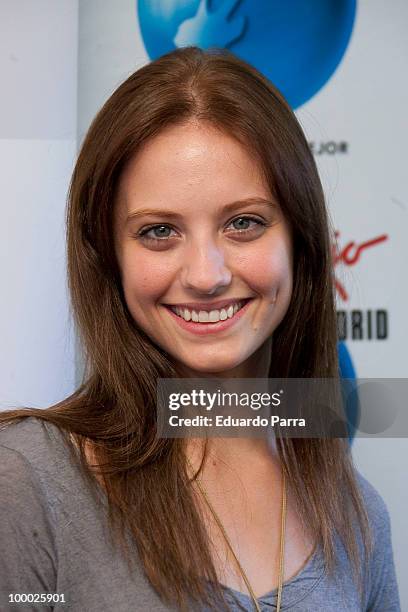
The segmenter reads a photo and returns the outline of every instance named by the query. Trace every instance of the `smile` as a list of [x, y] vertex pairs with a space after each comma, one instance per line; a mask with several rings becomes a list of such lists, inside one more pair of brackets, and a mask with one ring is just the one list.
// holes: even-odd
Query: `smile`
[[191, 305], [187, 306], [183, 305], [178, 306], [174, 305], [165, 305], [167, 311], [178, 325], [186, 331], [200, 336], [222, 332], [237, 324], [245, 314], [254, 298], [249, 298], [236, 301], [224, 302], [220, 308], [216, 309], [214, 308], [205, 310], [203, 305], [194, 309]]
[[192, 321], [198, 323], [214, 323], [230, 319], [244, 306], [245, 302], [243, 301], [239, 301], [220, 309], [204, 310], [195, 310], [182, 307], [171, 307], [171, 310], [186, 321]]

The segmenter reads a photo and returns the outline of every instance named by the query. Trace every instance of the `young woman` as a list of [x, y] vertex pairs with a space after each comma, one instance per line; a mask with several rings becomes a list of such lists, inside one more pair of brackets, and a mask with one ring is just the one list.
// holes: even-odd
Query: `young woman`
[[255, 438], [170, 439], [157, 437], [156, 383], [158, 378], [338, 377], [335, 313], [328, 224], [322, 190], [313, 158], [299, 124], [284, 99], [259, 72], [225, 51], [204, 52], [194, 47], [170, 53], [135, 72], [117, 89], [95, 118], [85, 139], [72, 177], [67, 218], [68, 268], [72, 304], [86, 356], [85, 379], [76, 392], [58, 405], [42, 410], [19, 410], [1, 414], [0, 451], [0, 574], [1, 610], [12, 609], [13, 593], [28, 609], [109, 610], [250, 610], [399, 611], [388, 511], [378, 492], [354, 469], [347, 439], [276, 438], [274, 446]]

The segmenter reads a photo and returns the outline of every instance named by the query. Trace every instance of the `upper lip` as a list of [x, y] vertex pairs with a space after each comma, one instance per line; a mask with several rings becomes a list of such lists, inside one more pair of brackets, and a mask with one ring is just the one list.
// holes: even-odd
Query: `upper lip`
[[168, 306], [181, 308], [185, 308], [189, 310], [193, 310], [197, 311], [202, 310], [218, 310], [223, 308], [227, 306], [233, 305], [236, 303], [247, 301], [253, 298], [246, 298], [233, 298], [221, 300], [210, 302], [197, 302], [187, 303], [167, 304], [164, 305]]

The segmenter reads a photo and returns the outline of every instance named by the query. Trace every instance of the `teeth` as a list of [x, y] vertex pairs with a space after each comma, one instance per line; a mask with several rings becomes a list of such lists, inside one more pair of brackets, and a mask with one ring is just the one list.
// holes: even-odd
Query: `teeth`
[[187, 321], [191, 320], [194, 322], [206, 323], [210, 322], [215, 323], [219, 321], [223, 321], [228, 318], [232, 318], [237, 311], [241, 309], [243, 305], [241, 301], [232, 305], [227, 308], [223, 308], [219, 310], [216, 309], [209, 311], [200, 310], [199, 312], [193, 310], [191, 311], [185, 308], [176, 307], [172, 307], [173, 312]]
[[211, 310], [209, 314], [209, 321], [212, 322], [216, 322], [220, 320], [220, 312], [217, 310]]

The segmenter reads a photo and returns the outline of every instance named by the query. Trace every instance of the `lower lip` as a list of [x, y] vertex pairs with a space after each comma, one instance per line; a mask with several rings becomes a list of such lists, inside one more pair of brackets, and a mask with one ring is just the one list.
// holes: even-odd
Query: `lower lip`
[[197, 335], [205, 335], [218, 333], [230, 328], [242, 318], [245, 314], [253, 300], [251, 298], [244, 306], [233, 315], [233, 317], [222, 321], [221, 320], [215, 323], [199, 323], [191, 321], [186, 321], [181, 317], [174, 313], [170, 307], [166, 306], [166, 309], [178, 324], [182, 328]]

